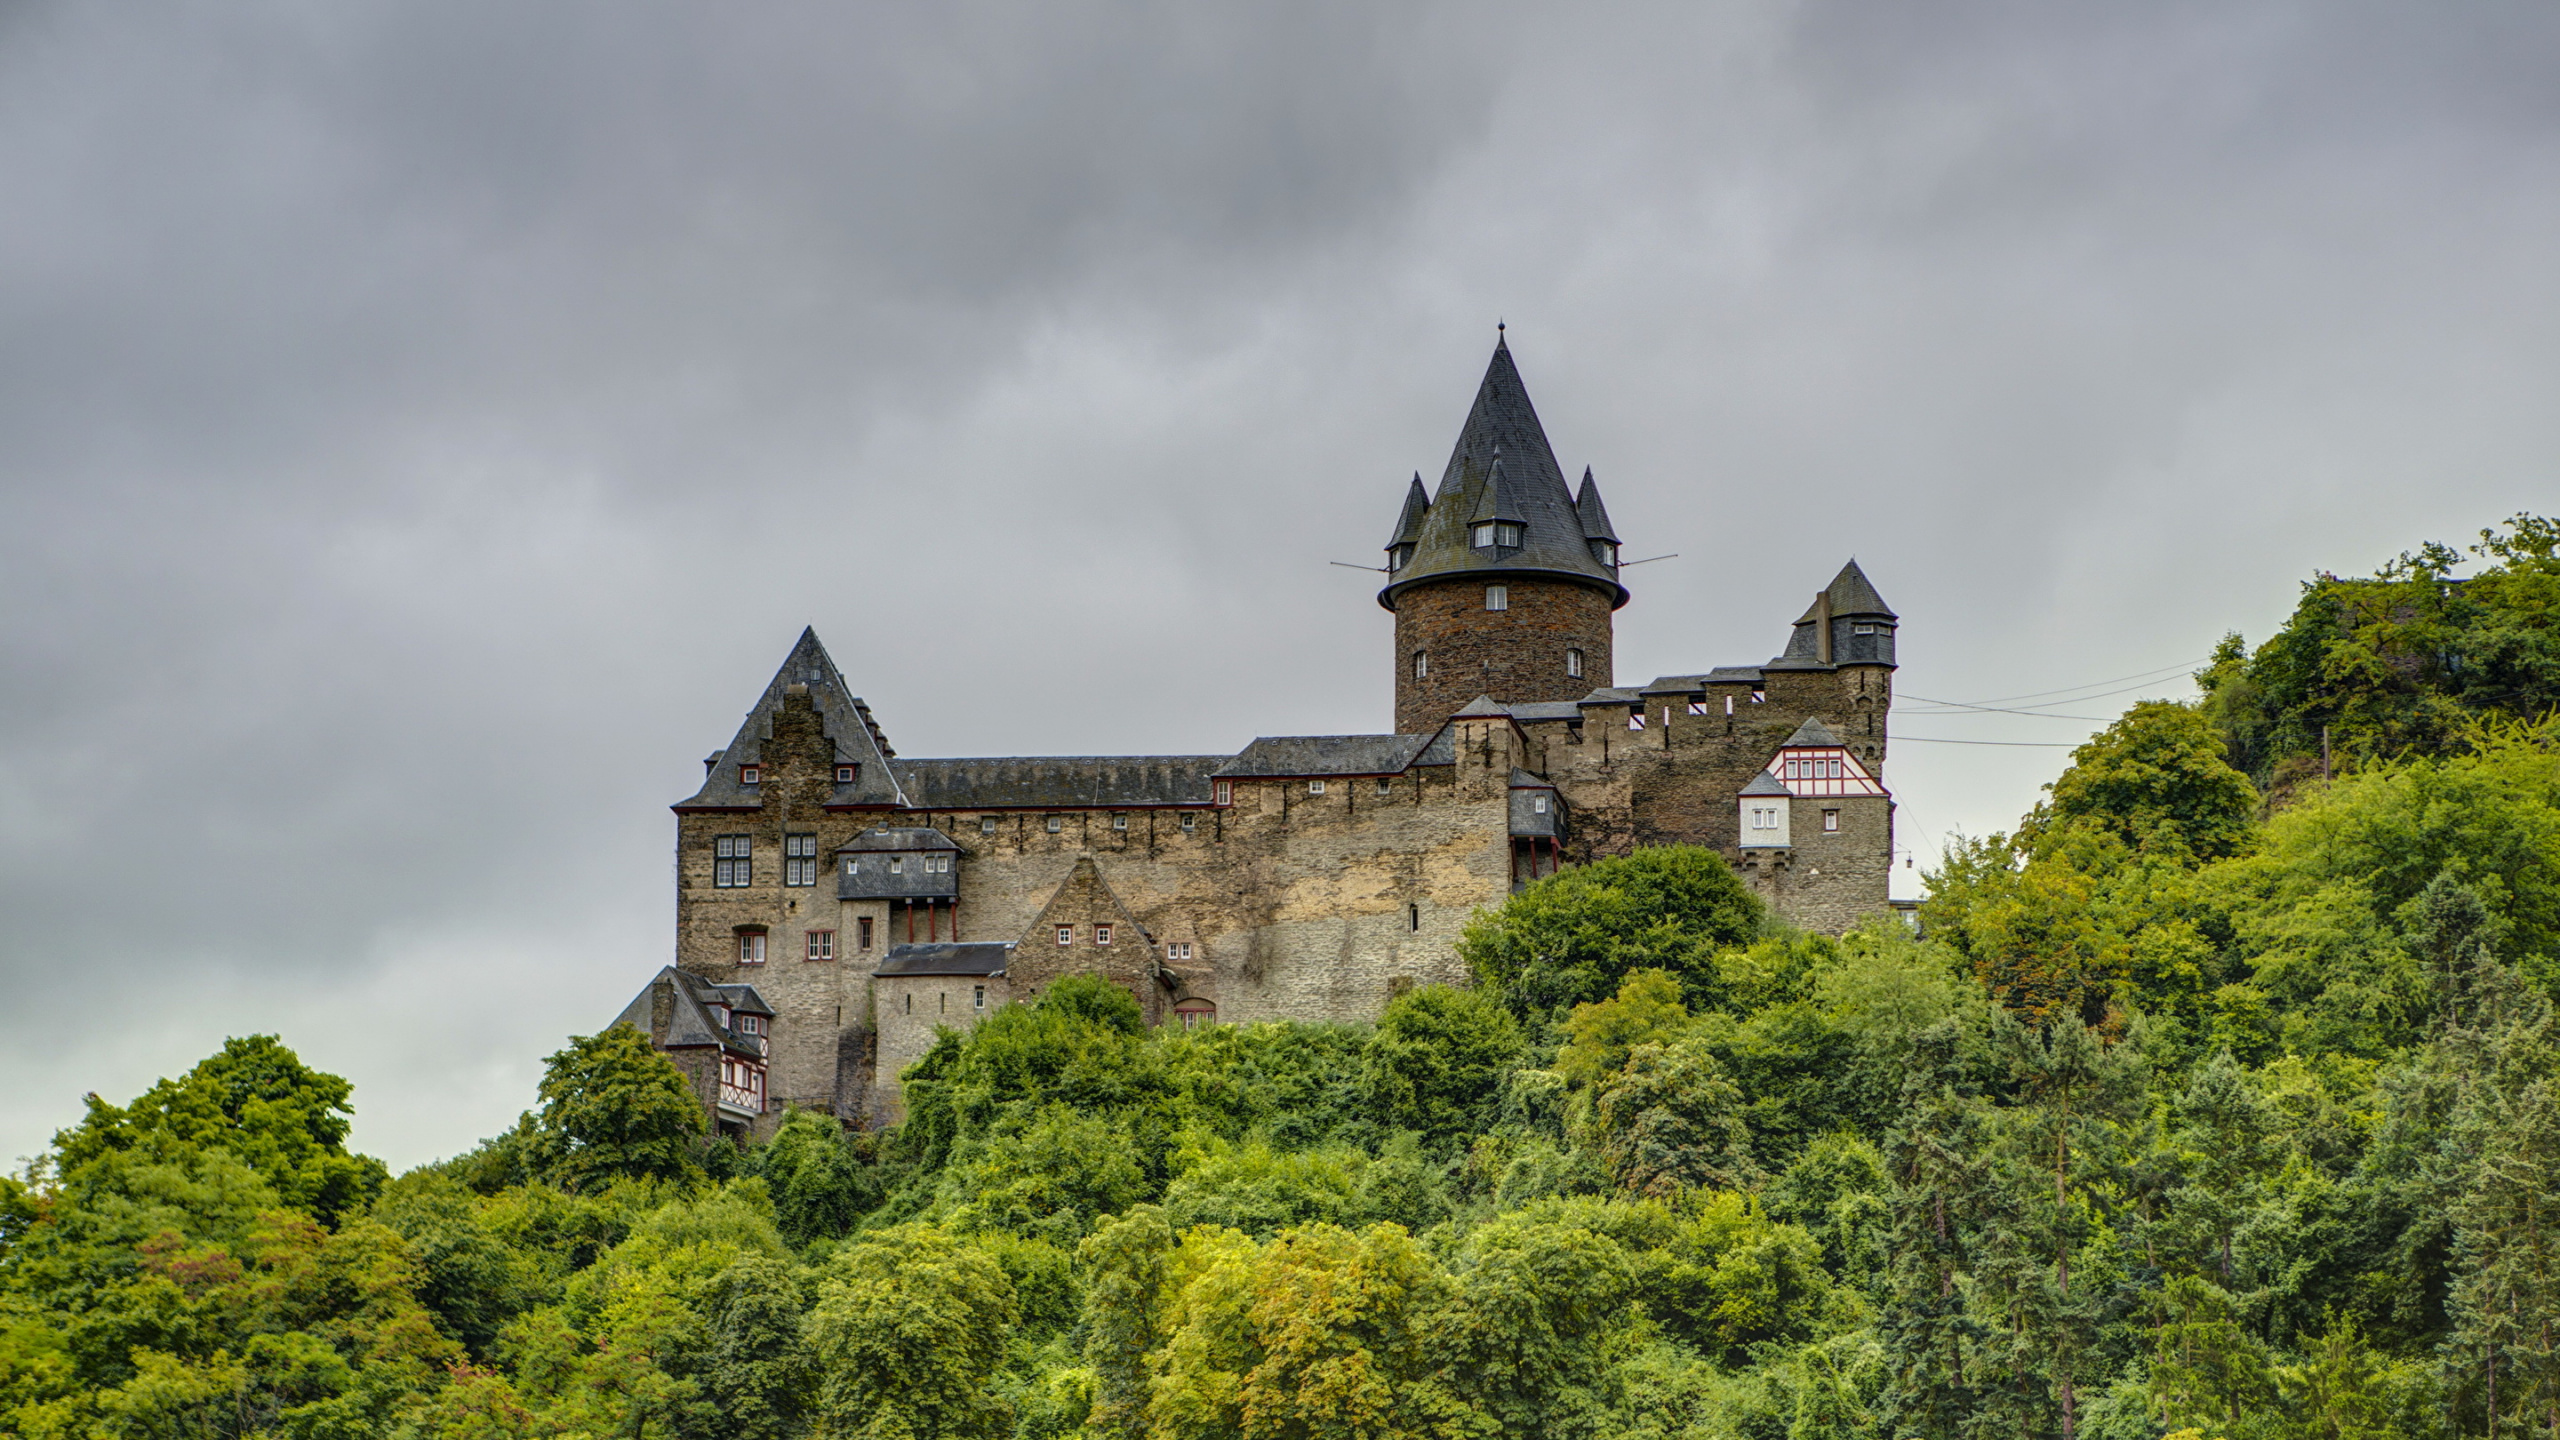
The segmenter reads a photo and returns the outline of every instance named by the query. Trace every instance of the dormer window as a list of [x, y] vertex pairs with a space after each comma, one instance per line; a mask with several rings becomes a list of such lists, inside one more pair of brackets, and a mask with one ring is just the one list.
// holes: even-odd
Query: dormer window
[[1619, 547], [1616, 543], [1594, 539], [1590, 545], [1593, 554], [1598, 563], [1614, 570], [1618, 565]]
[[1541, 794], [1533, 797], [1533, 813], [1543, 815], [1548, 813], [1548, 797]]
[[1518, 547], [1523, 543], [1523, 527], [1515, 522], [1482, 522], [1473, 527], [1472, 543], [1477, 548]]
[[752, 1036], [760, 1034], [760, 1018], [752, 1015], [739, 1015], [736, 1027], [741, 1034]]
[[716, 1022], [724, 1028], [729, 1026], [731, 1022], [731, 1013], [728, 1007], [716, 1005], [712, 1007]]
[[742, 785], [759, 785], [761, 778], [761, 765], [741, 765], [739, 773], [739, 780]]
[[835, 769], [835, 784], [840, 785], [850, 785], [856, 783], [859, 769], [858, 765], [837, 765]]
[[888, 868], [890, 875], [902, 874], [904, 857], [892, 855], [888, 861]]

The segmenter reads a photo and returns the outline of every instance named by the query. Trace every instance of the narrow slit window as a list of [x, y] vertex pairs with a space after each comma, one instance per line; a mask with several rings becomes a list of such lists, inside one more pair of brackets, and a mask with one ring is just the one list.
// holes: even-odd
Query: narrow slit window
[[1418, 905], [1409, 905], [1408, 912], [1409, 931], [1418, 932], [1419, 928], [1419, 910]]
[[1429, 657], [1427, 651], [1416, 651], [1413, 657], [1412, 666], [1413, 678], [1417, 680], [1427, 679], [1429, 675]]
[[857, 920], [857, 944], [859, 949], [867, 951], [873, 946], [873, 918], [860, 916]]
[[1568, 648], [1566, 652], [1566, 673], [1569, 678], [1581, 678], [1584, 674], [1584, 652], [1578, 648]]

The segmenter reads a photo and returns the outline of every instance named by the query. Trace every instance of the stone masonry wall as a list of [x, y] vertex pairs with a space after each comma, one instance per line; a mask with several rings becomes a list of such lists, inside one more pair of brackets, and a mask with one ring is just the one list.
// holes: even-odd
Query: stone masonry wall
[[[1564, 582], [1528, 579], [1503, 580], [1499, 573], [1417, 586], [1396, 596], [1396, 733], [1429, 734], [1479, 694], [1506, 703], [1572, 701], [1613, 682], [1611, 598], [1593, 587]], [[1496, 612], [1484, 608], [1487, 582], [1505, 584], [1509, 608]], [[1584, 651], [1583, 675], [1568, 674], [1567, 650]], [[1416, 652], [1429, 654], [1429, 675], [1418, 680], [1412, 671]]]

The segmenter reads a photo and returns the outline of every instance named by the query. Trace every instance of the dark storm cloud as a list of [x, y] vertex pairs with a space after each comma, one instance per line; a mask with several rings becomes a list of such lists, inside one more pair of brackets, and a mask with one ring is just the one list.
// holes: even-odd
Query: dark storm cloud
[[[1974, 699], [2188, 661], [2232, 624], [2264, 632], [2310, 567], [2354, 568], [2485, 523], [2550, 493], [2560, 200], [2554, 13], [2545, 7], [1742, 4], [1562, 15], [1525, 7], [270, 5], [0, 11], [0, 959], [21, 994], [102, 996], [71, 1025], [29, 1009], [11, 1050], [9, 1154], [31, 1149], [89, 1086], [124, 1094], [241, 1030], [268, 1027], [360, 1083], [362, 1141], [404, 1162], [468, 1143], [523, 1105], [540, 1051], [601, 1021], [668, 951], [667, 803], [812, 620], [908, 753], [1200, 749], [1384, 722], [1384, 621], [1355, 572], [1383, 539], [1407, 471], [1437, 472], [1500, 313], [1563, 459], [1594, 463], [1645, 570], [1620, 632], [1625, 679], [1768, 655], [1805, 594], [1854, 551], [1910, 621], [1905, 690]], [[2064, 752], [1903, 746], [1894, 760], [1909, 843], [2007, 822]], [[1911, 720], [1907, 733], [2067, 742], [2086, 727]]]

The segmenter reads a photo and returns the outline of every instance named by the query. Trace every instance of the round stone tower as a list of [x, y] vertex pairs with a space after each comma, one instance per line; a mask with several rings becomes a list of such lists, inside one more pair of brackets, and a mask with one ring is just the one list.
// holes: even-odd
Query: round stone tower
[[1569, 702], [1613, 683], [1612, 616], [1630, 597], [1618, 578], [1618, 540], [1587, 468], [1578, 495], [1568, 489], [1505, 343], [1500, 340], [1436, 494], [1427, 494], [1416, 474], [1386, 553], [1390, 581], [1377, 597], [1396, 617], [1396, 731], [1428, 735], [1479, 694], [1504, 703]]

